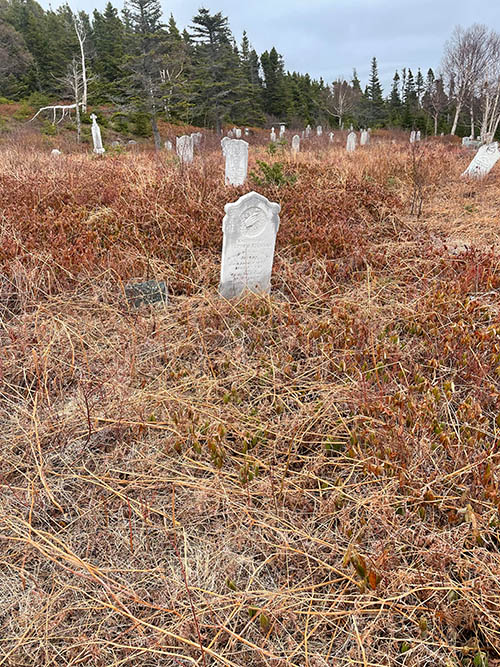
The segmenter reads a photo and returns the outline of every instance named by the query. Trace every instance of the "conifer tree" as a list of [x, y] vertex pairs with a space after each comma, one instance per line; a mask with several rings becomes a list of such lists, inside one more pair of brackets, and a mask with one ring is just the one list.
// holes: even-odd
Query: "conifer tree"
[[265, 112], [274, 117], [283, 121], [287, 119], [288, 102], [285, 82], [284, 65], [282, 56], [277, 51], [274, 47], [269, 52], [265, 51], [261, 56], [261, 63], [264, 76], [265, 93], [264, 100], [264, 108]]

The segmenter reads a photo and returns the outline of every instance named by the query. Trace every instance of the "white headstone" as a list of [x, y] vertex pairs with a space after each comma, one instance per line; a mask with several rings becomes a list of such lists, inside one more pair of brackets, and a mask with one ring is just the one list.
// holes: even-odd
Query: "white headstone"
[[419, 142], [421, 141], [421, 132], [420, 130], [416, 132], [416, 141]]
[[361, 132], [360, 139], [360, 145], [363, 146], [369, 143], [369, 134], [367, 130], [363, 129]]
[[334, 139], [334, 132], [330, 132], [329, 135], [329, 139], [330, 143], [333, 143]]
[[347, 140], [346, 148], [347, 152], [354, 152], [356, 148], [357, 142], [357, 137], [356, 132], [352, 131], [348, 133]]
[[193, 146], [195, 146], [195, 147], [200, 145], [202, 137], [203, 136], [201, 132], [195, 132], [197, 133], [192, 133], [191, 136], [193, 140]]
[[193, 137], [188, 135], [184, 135], [176, 138], [176, 151], [181, 163], [185, 163], [188, 164], [193, 162], [193, 150], [194, 146]]
[[242, 132], [240, 128], [236, 128], [235, 133], [236, 139], [240, 139], [242, 135]]
[[221, 145], [224, 158], [226, 155], [226, 147], [229, 142], [234, 141], [228, 137], [223, 137], [221, 141]]
[[279, 135], [280, 139], [284, 137], [286, 128], [285, 124], [281, 123], [280, 124], [280, 128]]
[[296, 153], [300, 151], [300, 136], [298, 135], [294, 135], [292, 139], [292, 150], [295, 154]]
[[173, 150], [173, 146], [171, 141], [170, 140], [166, 140], [164, 145], [165, 145], [166, 150], [171, 151]]
[[272, 142], [276, 142], [277, 139], [275, 131], [273, 126], [271, 131], [270, 138], [270, 139]]
[[223, 153], [226, 159], [225, 170], [225, 183], [230, 185], [237, 186], [243, 185], [247, 179], [248, 159], [248, 149], [249, 145], [246, 141], [239, 139], [235, 139], [231, 140], [226, 138], [226, 142], [223, 146]]
[[232, 138], [234, 137], [234, 134], [232, 130], [229, 130], [227, 134], [227, 137]]
[[305, 135], [307, 139], [310, 135], [311, 130], [311, 126], [308, 124], [305, 130]]
[[415, 143], [416, 139], [416, 133], [413, 129], [410, 134], [410, 142], [411, 144]]
[[279, 219], [280, 205], [269, 201], [263, 196], [254, 191], [242, 196], [237, 202], [225, 205], [225, 216], [223, 220], [223, 240], [220, 284], [219, 289], [220, 294], [227, 299], [237, 297], [246, 289], [256, 292], [269, 292], [271, 275], [274, 256], [275, 243], [280, 221]]
[[97, 117], [95, 114], [91, 114], [92, 125], [91, 129], [93, 142], [93, 152], [97, 154], [104, 154], [105, 150], [102, 143], [101, 132], [99, 127], [97, 123]]
[[51, 155], [54, 156], [58, 156], [62, 154], [63, 153], [59, 150], [54, 148], [53, 150], [52, 148]]
[[317, 127], [317, 136], [322, 136], [323, 130], [322, 126], [320, 125], [318, 126]]
[[305, 130], [303, 130], [301, 134], [302, 139], [306, 138], [305, 137]]
[[245, 128], [244, 134], [246, 135], [244, 136], [249, 136], [249, 128]]
[[462, 175], [477, 178], [481, 178], [487, 175], [500, 158], [500, 154], [498, 142], [494, 142], [489, 144], [481, 146], [467, 169]]

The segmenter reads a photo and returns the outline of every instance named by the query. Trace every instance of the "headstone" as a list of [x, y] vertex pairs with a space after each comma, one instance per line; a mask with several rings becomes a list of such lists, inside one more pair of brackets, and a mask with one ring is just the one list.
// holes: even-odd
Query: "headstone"
[[91, 114], [90, 119], [91, 117], [92, 123], [91, 130], [93, 142], [93, 152], [97, 154], [104, 154], [105, 150], [102, 143], [101, 132], [98, 124], [97, 123], [97, 117], [95, 114]]
[[275, 131], [273, 126], [271, 131], [270, 138], [271, 142], [276, 142], [277, 139]]
[[176, 151], [179, 158], [182, 163], [188, 164], [193, 162], [193, 150], [194, 146], [193, 137], [188, 135], [184, 135], [176, 138]]
[[285, 124], [281, 123], [280, 122], [280, 127], [279, 136], [281, 140], [284, 137], [286, 128]]
[[234, 141], [228, 137], [223, 137], [221, 141], [221, 145], [224, 158], [226, 155], [226, 147], [229, 142]]
[[229, 130], [227, 134], [227, 137], [232, 138], [234, 137], [234, 134], [232, 130]]
[[494, 142], [489, 144], [481, 146], [471, 163], [462, 176], [467, 176], [475, 178], [481, 178], [487, 175], [500, 158], [500, 154], [498, 142]]
[[225, 183], [230, 185], [237, 186], [243, 185], [247, 179], [248, 159], [248, 149], [249, 145], [246, 141], [239, 139], [228, 139], [223, 146], [223, 153], [226, 159], [225, 170]]
[[225, 216], [223, 220], [223, 240], [220, 284], [219, 289], [220, 294], [227, 299], [237, 297], [246, 289], [256, 292], [269, 292], [271, 275], [274, 256], [275, 243], [280, 221], [279, 219], [280, 205], [269, 201], [263, 196], [254, 191], [244, 195], [236, 202], [225, 205]]
[[138, 308], [143, 305], [147, 305], [159, 303], [168, 303], [167, 287], [164, 281], [151, 280], [146, 282], [138, 283], [132, 283], [125, 286], [125, 292], [128, 303], [135, 308]]
[[305, 130], [305, 134], [306, 138], [309, 138], [311, 131], [311, 126], [308, 124]]
[[334, 132], [330, 132], [329, 135], [329, 142], [332, 143], [333, 143], [334, 139]]
[[53, 150], [52, 148], [51, 155], [54, 156], [58, 156], [62, 154], [63, 153], [59, 150], [54, 148]]
[[201, 132], [195, 132], [197, 133], [192, 133], [191, 136], [193, 140], [193, 146], [196, 147], [200, 145], [202, 139], [202, 135], [203, 136]]
[[410, 134], [410, 140], [409, 140], [411, 144], [415, 143], [416, 139], [416, 133], [413, 129]]
[[298, 153], [300, 150], [300, 136], [298, 135], [294, 135], [292, 139], [292, 150], [294, 153]]
[[420, 130], [416, 132], [416, 141], [419, 142], [421, 141], [421, 132]]
[[355, 132], [354, 131], [350, 131], [347, 137], [347, 141], [346, 148], [347, 152], [354, 152], [356, 148], [357, 142], [357, 136]]
[[244, 136], [249, 136], [249, 128], [245, 128], [244, 134], [246, 135]]
[[317, 127], [317, 136], [322, 136], [323, 130], [322, 126], [320, 125], [318, 126]]
[[303, 130], [301, 134], [302, 139], [306, 138], [305, 137], [305, 130]]
[[242, 135], [242, 132], [240, 128], [236, 128], [235, 133], [236, 139], [240, 139]]
[[134, 140], [130, 140], [126, 143], [128, 143], [128, 145], [135, 145], [138, 143]]
[[164, 145], [166, 150], [171, 151], [173, 150], [173, 145], [171, 141], [170, 140], [166, 140]]
[[116, 140], [111, 143], [111, 146], [115, 148], [120, 146], [121, 144], [121, 142]]
[[363, 129], [361, 132], [360, 139], [360, 145], [363, 146], [368, 144], [369, 142], [369, 134], [367, 130]]
[[440, 136], [443, 137], [444, 137], [444, 132], [442, 132]]

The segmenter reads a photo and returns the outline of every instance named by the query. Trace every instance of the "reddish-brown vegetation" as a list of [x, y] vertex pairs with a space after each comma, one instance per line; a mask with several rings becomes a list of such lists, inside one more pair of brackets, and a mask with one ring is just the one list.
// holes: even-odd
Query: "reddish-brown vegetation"
[[[224, 187], [222, 159], [214, 137], [192, 168], [181, 170], [173, 156], [138, 150], [101, 159], [77, 153], [55, 159], [36, 148], [5, 146], [0, 155], [0, 665], [308, 665], [496, 665], [500, 642], [499, 469], [500, 387], [500, 264], [497, 252], [499, 183], [495, 173], [483, 183], [462, 182], [459, 177], [470, 156], [454, 145], [436, 141], [421, 146], [415, 177], [409, 146], [379, 134], [380, 142], [348, 158], [341, 143], [300, 154], [296, 162], [286, 154], [266, 155], [262, 136], [255, 137], [252, 160], [281, 161], [297, 178], [295, 184], [258, 190], [283, 205], [271, 295], [224, 302], [217, 297], [223, 207], [251, 188]], [[167, 281], [171, 300], [167, 306], [130, 312], [123, 299], [123, 284], [130, 279], [154, 277]], [[421, 218], [409, 215], [417, 175], [424, 206]]]

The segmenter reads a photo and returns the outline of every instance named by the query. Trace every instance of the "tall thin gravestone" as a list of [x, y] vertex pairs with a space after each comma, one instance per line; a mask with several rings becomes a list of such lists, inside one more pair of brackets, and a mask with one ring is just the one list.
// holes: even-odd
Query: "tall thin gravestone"
[[357, 141], [357, 137], [356, 132], [352, 131], [348, 133], [347, 140], [346, 148], [347, 152], [354, 152], [356, 148]]
[[321, 125], [318, 125], [317, 128], [317, 137], [322, 136], [323, 132], [323, 129]]
[[270, 202], [263, 196], [254, 192], [243, 195], [237, 202], [225, 205], [225, 216], [223, 220], [223, 243], [219, 291], [222, 296], [228, 299], [239, 296], [246, 289], [255, 292], [269, 292], [276, 238], [280, 222], [279, 218], [280, 204]]
[[179, 158], [182, 163], [188, 164], [193, 162], [193, 143], [194, 145], [193, 137], [188, 135], [184, 135], [176, 139], [176, 151]]
[[499, 145], [497, 141], [489, 144], [481, 146], [467, 169], [462, 175], [477, 178], [481, 178], [486, 176], [500, 158]]
[[99, 125], [97, 123], [97, 117], [95, 114], [91, 114], [90, 119], [91, 117], [92, 123], [91, 130], [93, 142], [93, 152], [97, 154], [104, 154], [105, 150], [102, 143], [101, 133]]
[[413, 129], [410, 134], [410, 142], [411, 144], [415, 143], [416, 139], [416, 133]]
[[248, 159], [248, 149], [249, 145], [246, 141], [239, 139], [226, 139], [223, 148], [223, 152], [226, 161], [225, 168], [225, 183], [230, 185], [237, 186], [243, 185], [247, 179]]

